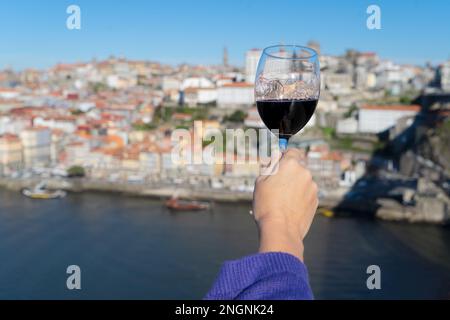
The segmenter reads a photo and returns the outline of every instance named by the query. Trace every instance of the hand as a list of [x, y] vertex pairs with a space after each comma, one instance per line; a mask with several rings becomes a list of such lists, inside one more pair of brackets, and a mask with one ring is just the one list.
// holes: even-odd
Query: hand
[[312, 179], [311, 173], [300, 164], [301, 156], [300, 151], [296, 149], [289, 149], [281, 158], [278, 162], [278, 169], [275, 174], [258, 177], [255, 187], [253, 202], [253, 213], [259, 229], [260, 239], [260, 245], [259, 252], [284, 252], [289, 253], [297, 257], [303, 261], [303, 240], [311, 226], [314, 215], [318, 206], [318, 199], [317, 194], [318, 188], [316, 184]]

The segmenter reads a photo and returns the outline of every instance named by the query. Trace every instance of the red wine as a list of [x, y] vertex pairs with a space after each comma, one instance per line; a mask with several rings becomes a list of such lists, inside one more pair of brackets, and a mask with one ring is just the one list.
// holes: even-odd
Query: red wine
[[282, 99], [280, 100], [265, 100], [257, 101], [256, 103], [258, 111], [265, 125], [271, 130], [275, 129], [279, 130], [279, 138], [288, 139], [299, 131], [305, 126], [312, 116], [315, 110], [318, 101], [317, 99], [311, 100], [292, 100]]

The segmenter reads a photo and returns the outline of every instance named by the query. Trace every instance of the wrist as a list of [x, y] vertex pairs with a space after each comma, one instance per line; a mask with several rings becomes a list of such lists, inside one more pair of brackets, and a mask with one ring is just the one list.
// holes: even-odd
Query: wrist
[[303, 261], [303, 253], [304, 249], [303, 242], [298, 232], [295, 231], [292, 225], [284, 221], [268, 219], [264, 219], [258, 222], [260, 240], [259, 253], [274, 252], [282, 252], [291, 254]]

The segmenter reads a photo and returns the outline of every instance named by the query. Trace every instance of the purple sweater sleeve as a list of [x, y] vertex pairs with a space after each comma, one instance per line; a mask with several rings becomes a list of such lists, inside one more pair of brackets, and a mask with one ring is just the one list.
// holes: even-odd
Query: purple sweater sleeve
[[270, 252], [248, 256], [238, 260], [225, 262], [213, 286], [206, 296], [205, 300], [290, 300], [313, 299], [312, 291], [309, 284], [306, 266], [297, 258], [290, 254], [277, 252]]

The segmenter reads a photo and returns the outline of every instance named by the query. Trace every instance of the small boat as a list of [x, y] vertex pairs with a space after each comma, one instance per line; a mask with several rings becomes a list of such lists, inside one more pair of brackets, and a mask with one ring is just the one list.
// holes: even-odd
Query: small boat
[[325, 208], [319, 208], [318, 211], [318, 213], [323, 215], [324, 216], [328, 218], [332, 218], [336, 215], [335, 214], [332, 210]]
[[41, 182], [32, 189], [23, 189], [22, 194], [30, 198], [35, 199], [53, 199], [62, 198], [66, 196], [68, 194], [64, 191], [60, 190], [53, 191], [50, 191], [46, 189], [46, 184], [43, 182]]
[[193, 211], [208, 210], [210, 207], [209, 203], [194, 201], [180, 200], [176, 198], [173, 197], [171, 198], [165, 202], [166, 207], [172, 210], [179, 211]]

